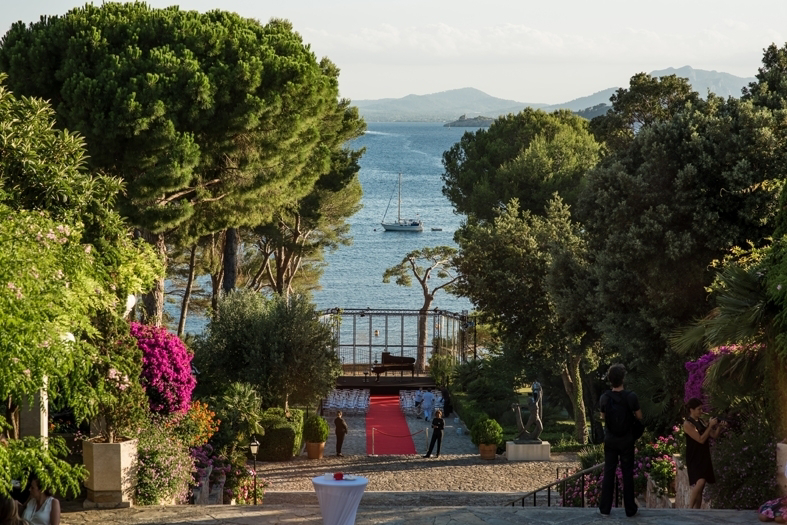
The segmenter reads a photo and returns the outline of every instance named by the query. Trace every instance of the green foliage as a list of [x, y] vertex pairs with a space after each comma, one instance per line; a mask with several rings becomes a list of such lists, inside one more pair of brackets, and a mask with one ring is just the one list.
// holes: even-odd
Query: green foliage
[[211, 405], [215, 408], [216, 416], [220, 421], [219, 430], [212, 439], [216, 449], [223, 450], [230, 458], [238, 450], [244, 450], [255, 436], [264, 434], [264, 428], [261, 423], [262, 413], [261, 398], [251, 385], [246, 383], [235, 382], [229, 385], [220, 397], [211, 399]]
[[259, 458], [266, 461], [287, 461], [300, 453], [302, 444], [304, 420], [302, 411], [298, 409], [290, 409], [288, 416], [282, 409], [277, 407], [266, 410], [261, 423], [265, 429], [265, 436], [260, 442]]
[[648, 475], [656, 487], [659, 496], [675, 496], [674, 484], [676, 477], [676, 466], [674, 462], [671, 458], [660, 458], [653, 461]]
[[297, 291], [302, 293], [317, 287], [324, 253], [351, 243], [347, 219], [359, 210], [362, 190], [358, 176], [360, 166], [358, 162], [363, 151], [352, 151], [343, 147], [346, 142], [360, 135], [366, 127], [358, 115], [357, 109], [349, 107], [349, 101], [343, 100], [337, 107], [334, 115], [321, 121], [326, 133], [330, 125], [340, 127], [323, 142], [323, 147], [332, 149], [330, 167], [319, 176], [311, 192], [293, 205], [278, 210], [271, 221], [243, 232], [244, 239], [242, 264], [250, 278], [244, 282], [246, 286], [256, 291], [267, 288], [282, 296]]
[[503, 432], [502, 428], [498, 422], [492, 419], [482, 419], [474, 424], [471, 430], [471, 440], [476, 445], [486, 444], [487, 445], [499, 445], [502, 440]]
[[12, 490], [12, 480], [17, 480], [25, 487], [30, 476], [35, 475], [41, 482], [42, 487], [49, 489], [62, 497], [76, 497], [82, 492], [82, 482], [88, 477], [88, 473], [84, 465], [71, 465], [65, 459], [69, 453], [65, 441], [59, 437], [51, 437], [46, 445], [39, 439], [31, 437], [20, 439], [15, 439], [0, 443], [0, 496], [9, 496]]
[[640, 128], [649, 126], [668, 120], [687, 107], [696, 106], [700, 101], [699, 93], [693, 91], [688, 79], [670, 75], [659, 77], [652, 77], [644, 73], [639, 73], [631, 77], [629, 88], [620, 88], [611, 96], [612, 108], [603, 115], [593, 119], [590, 124], [590, 129], [599, 141], [604, 143], [612, 151], [624, 149], [631, 143]]
[[321, 443], [326, 441], [330, 433], [330, 429], [328, 424], [324, 418], [318, 414], [312, 414], [304, 420], [303, 431], [303, 440], [307, 443]]
[[584, 447], [578, 452], [577, 456], [580, 463], [580, 470], [582, 470], [604, 463], [604, 449], [603, 444], [598, 444], [596, 445], [588, 445]]
[[716, 483], [710, 484], [708, 489], [714, 508], [755, 509], [761, 504], [778, 496], [778, 486], [776, 478], [776, 441], [774, 437], [774, 429], [769, 419], [758, 415], [744, 418], [739, 428], [724, 433], [715, 441], [715, 446], [711, 448]]
[[335, 341], [330, 327], [319, 319], [314, 305], [304, 296], [296, 295], [287, 298], [276, 296], [268, 300], [259, 293], [239, 289], [227, 295], [220, 301], [217, 313], [209, 324], [205, 334], [196, 343], [194, 364], [202, 373], [200, 380], [213, 388], [235, 381], [242, 381], [254, 386], [261, 397], [263, 406], [286, 406], [290, 403], [309, 404], [328, 393], [333, 387], [340, 372], [340, 363], [334, 348]]
[[489, 128], [465, 133], [460, 141], [443, 154], [444, 176], [444, 192], [457, 212], [483, 220], [492, 220], [499, 205], [517, 199], [523, 209], [541, 214], [547, 201], [557, 192], [566, 202], [575, 203], [585, 173], [598, 162], [599, 146], [589, 132], [587, 121], [564, 110], [551, 113], [527, 108], [518, 114], [499, 117]]
[[186, 444], [179, 439], [165, 417], [152, 416], [139, 433], [137, 449], [137, 466], [134, 498], [136, 503], [146, 505], [172, 503], [173, 498], [177, 504], [187, 502], [189, 488], [195, 468], [194, 461]]
[[109, 3], [98, 6], [87, 5], [31, 25], [15, 24], [5, 37], [0, 52], [0, 69], [8, 72], [11, 85], [21, 93], [57, 100], [58, 123], [83, 134], [88, 141], [90, 165], [121, 176], [128, 184], [123, 206], [132, 223], [156, 233], [182, 226], [189, 230], [180, 236], [222, 230], [229, 225], [256, 224], [261, 216], [269, 216], [280, 203], [306, 194], [328, 160], [332, 151], [322, 146], [320, 119], [338, 104], [338, 69], [326, 59], [319, 61], [287, 21], [273, 19], [266, 25], [233, 13], [216, 10], [204, 13], [173, 8], [155, 9], [143, 3]]
[[446, 387], [450, 385], [456, 366], [456, 361], [453, 356], [446, 354], [433, 353], [429, 360], [429, 372], [430, 376], [438, 387]]
[[489, 417], [477, 404], [469, 399], [465, 393], [459, 392], [452, 392], [451, 395], [452, 405], [455, 411], [461, 418], [464, 423], [468, 428], [472, 429], [476, 422]]

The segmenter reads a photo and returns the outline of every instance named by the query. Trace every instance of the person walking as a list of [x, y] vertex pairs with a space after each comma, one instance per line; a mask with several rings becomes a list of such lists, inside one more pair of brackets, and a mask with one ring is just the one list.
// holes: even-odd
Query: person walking
[[345, 436], [348, 432], [348, 427], [343, 417], [342, 411], [338, 411], [337, 416], [334, 421], [335, 426], [336, 438], [336, 456], [343, 457], [342, 451], [342, 447]]
[[421, 415], [421, 407], [423, 399], [423, 388], [419, 388], [415, 395], [414, 402], [415, 400], [416, 417], [420, 419]]
[[620, 461], [623, 478], [623, 497], [626, 516], [631, 517], [637, 514], [638, 508], [635, 501], [633, 471], [635, 437], [633, 432], [635, 423], [634, 418], [641, 421], [642, 415], [636, 393], [625, 390], [623, 386], [626, 370], [623, 364], [614, 364], [608, 369], [607, 377], [612, 388], [604, 393], [600, 399], [601, 416], [605, 423], [604, 451], [605, 463], [601, 497], [599, 501], [599, 510], [602, 516], [609, 516], [611, 511], [617, 466]]
[[426, 455], [422, 456], [425, 458], [429, 458], [436, 442], [437, 446], [435, 458], [439, 458], [445, 423], [442, 417], [442, 410], [437, 410], [432, 421], [432, 426], [433, 432], [429, 447]]
[[690, 398], [686, 405], [688, 416], [683, 423], [683, 427], [686, 437], [686, 465], [690, 486], [692, 487], [689, 498], [689, 508], [700, 509], [702, 504], [702, 496], [706, 484], [716, 482], [712, 464], [709, 439], [718, 437], [723, 427], [716, 418], [710, 418], [707, 427], [701, 418], [702, 412], [702, 401], [697, 398]]
[[425, 421], [429, 421], [431, 418], [432, 411], [434, 407], [435, 398], [433, 393], [429, 389], [423, 393], [423, 399], [421, 405], [423, 412]]

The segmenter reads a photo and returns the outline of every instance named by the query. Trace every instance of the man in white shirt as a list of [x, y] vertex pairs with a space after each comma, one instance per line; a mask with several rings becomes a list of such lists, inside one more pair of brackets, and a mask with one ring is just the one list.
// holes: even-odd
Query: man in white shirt
[[424, 419], [428, 422], [431, 418], [431, 414], [434, 407], [434, 396], [431, 391], [427, 390], [427, 391], [423, 393], [423, 399], [421, 405], [424, 415]]

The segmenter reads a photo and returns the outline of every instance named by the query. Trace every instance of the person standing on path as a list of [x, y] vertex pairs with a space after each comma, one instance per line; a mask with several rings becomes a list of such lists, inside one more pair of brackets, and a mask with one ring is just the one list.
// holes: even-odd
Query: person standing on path
[[435, 399], [433, 393], [428, 390], [423, 393], [423, 399], [421, 405], [423, 410], [424, 418], [427, 423], [431, 418], [432, 411], [434, 407], [434, 403]]
[[344, 457], [341, 451], [345, 435], [347, 434], [348, 428], [346, 423], [342, 416], [343, 415], [342, 411], [338, 411], [337, 416], [334, 421], [337, 440], [336, 441], [336, 455], [339, 457]]
[[635, 440], [633, 432], [634, 418], [641, 420], [642, 414], [636, 394], [625, 390], [623, 384], [626, 372], [623, 364], [613, 364], [609, 369], [607, 376], [612, 388], [601, 395], [600, 403], [601, 417], [606, 422], [604, 446], [605, 463], [601, 497], [599, 501], [599, 510], [602, 516], [609, 516], [611, 511], [617, 466], [620, 460], [623, 478], [623, 496], [626, 515], [630, 517], [636, 515], [638, 508], [635, 501], [633, 471]]
[[416, 417], [420, 419], [421, 413], [421, 406], [423, 399], [423, 388], [419, 388], [415, 395], [414, 402], [415, 400]]
[[437, 446], [435, 458], [439, 458], [445, 423], [442, 417], [442, 411], [436, 410], [434, 419], [432, 421], [432, 426], [433, 432], [429, 447], [427, 454], [422, 457], [429, 458], [436, 442]]
[[683, 426], [686, 438], [686, 466], [691, 490], [689, 500], [689, 508], [700, 509], [702, 504], [702, 496], [706, 483], [715, 483], [715, 478], [712, 463], [709, 438], [717, 438], [723, 428], [717, 418], [711, 418], [706, 426], [700, 417], [703, 411], [701, 399], [695, 398], [690, 398], [686, 405], [689, 415], [685, 420]]

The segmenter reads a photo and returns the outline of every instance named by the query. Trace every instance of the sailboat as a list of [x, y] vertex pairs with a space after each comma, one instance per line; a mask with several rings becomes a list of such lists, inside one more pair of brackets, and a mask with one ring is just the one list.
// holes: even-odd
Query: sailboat
[[[401, 184], [402, 178], [401, 173], [399, 173], [398, 196], [398, 204], [397, 221], [388, 223], [385, 222], [385, 214], [381, 223], [381, 226], [387, 231], [398, 231], [419, 232], [423, 232], [423, 222], [420, 218], [412, 219], [403, 219], [401, 216]], [[388, 208], [386, 208], [386, 213], [387, 215]], [[389, 203], [388, 207], [390, 207], [390, 199]], [[394, 198], [392, 194], [391, 199]]]

